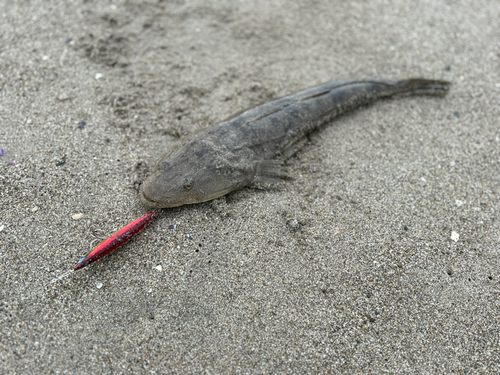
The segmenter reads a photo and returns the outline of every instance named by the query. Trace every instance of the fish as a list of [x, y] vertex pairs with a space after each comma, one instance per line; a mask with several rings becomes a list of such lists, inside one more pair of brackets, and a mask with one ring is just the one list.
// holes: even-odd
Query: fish
[[275, 182], [288, 177], [283, 168], [283, 161], [297, 152], [296, 147], [307, 134], [321, 127], [347, 112], [372, 103], [379, 99], [395, 96], [416, 95], [445, 96], [451, 85], [449, 81], [414, 78], [402, 80], [376, 79], [334, 81], [310, 88], [269, 102], [246, 111], [195, 135], [178, 148], [166, 152], [161, 158], [149, 177], [141, 185], [139, 196], [141, 202], [145, 205], [156, 209], [176, 207], [188, 204], [195, 204], [218, 198], [249, 185]]

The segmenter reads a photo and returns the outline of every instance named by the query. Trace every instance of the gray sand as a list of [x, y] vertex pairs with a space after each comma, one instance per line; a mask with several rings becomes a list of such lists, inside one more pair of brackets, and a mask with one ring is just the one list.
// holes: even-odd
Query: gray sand
[[[500, 1], [437, 0], [311, 1], [214, 1], [125, 1], [0, 1], [0, 146], [7, 153], [0, 157], [0, 361], [1, 373], [273, 373], [500, 373], [500, 252], [499, 248], [500, 124]], [[131, 243], [95, 264], [53, 283], [104, 237], [148, 210], [137, 200], [137, 189], [162, 153], [196, 132], [238, 111], [329, 80], [367, 77], [401, 78], [420, 77], [452, 80], [453, 88], [445, 99], [422, 97], [385, 100], [345, 116], [310, 136], [303, 149], [286, 163], [293, 180], [269, 191], [245, 189], [213, 202], [166, 210]]]

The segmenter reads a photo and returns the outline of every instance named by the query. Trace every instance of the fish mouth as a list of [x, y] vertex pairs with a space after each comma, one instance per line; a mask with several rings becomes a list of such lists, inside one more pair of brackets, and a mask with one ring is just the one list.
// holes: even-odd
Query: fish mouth
[[148, 197], [144, 192], [145, 191], [141, 191], [140, 199], [143, 204], [150, 207], [155, 208], [161, 209], [162, 208], [168, 208], [177, 207], [183, 205], [183, 203], [173, 204], [175, 203], [162, 202], [156, 201]]
[[150, 207], [155, 208], [163, 208], [160, 206], [162, 206], [161, 202], [156, 201], [148, 197], [144, 192], [145, 191], [141, 191], [141, 193], [140, 197], [143, 204]]
[[145, 191], [142, 191], [142, 195], [145, 200], [152, 203], [159, 204], [159, 202], [153, 200], [146, 196], [147, 195], [143, 192]]

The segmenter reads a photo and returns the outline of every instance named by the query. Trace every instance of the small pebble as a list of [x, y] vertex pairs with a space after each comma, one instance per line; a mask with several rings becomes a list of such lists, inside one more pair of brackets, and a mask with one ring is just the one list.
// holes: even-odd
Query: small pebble
[[458, 207], [462, 206], [465, 202], [460, 200], [456, 200], [455, 202]]
[[102, 283], [99, 283], [96, 285], [97, 289], [101, 289], [103, 285]]
[[37, 206], [34, 207], [30, 210], [33, 212], [37, 212], [39, 209], [39, 207]]
[[64, 94], [61, 94], [58, 98], [59, 101], [65, 101], [70, 99], [70, 97]]
[[66, 155], [65, 155], [58, 161], [57, 161], [55, 165], [57, 166], [61, 166], [65, 164], [66, 162]]
[[5, 226], [6, 225], [0, 225], [0, 232], [4, 230]]
[[172, 224], [174, 225], [169, 225], [168, 228], [171, 229], [175, 229], [173, 230], [177, 229], [177, 224]]
[[161, 272], [162, 270], [162, 266], [160, 265], [156, 266], [153, 268]]
[[0, 147], [0, 156], [2, 156], [6, 154], [5, 150]]
[[75, 220], [79, 220], [83, 218], [84, 218], [85, 215], [82, 213], [78, 213], [73, 215], [72, 214], [72, 218]]
[[193, 240], [192, 236], [190, 234], [186, 234], [188, 235], [186, 236], [189, 240]]
[[12, 166], [16, 164], [15, 160], [13, 159], [11, 159], [8, 163], [9, 166]]
[[43, 60], [45, 61], [49, 59], [49, 57], [45, 55], [42, 57], [42, 61]]
[[451, 236], [451, 240], [454, 240], [452, 241], [457, 242], [459, 240], [459, 236], [458, 232], [454, 231], [452, 231]]
[[103, 77], [103, 74], [99, 73], [96, 73], [95, 75], [95, 79], [98, 80]]
[[80, 123], [79, 121], [79, 125], [78, 123], [80, 129], [84, 129], [84, 128], [86, 124], [86, 122], [82, 121]]

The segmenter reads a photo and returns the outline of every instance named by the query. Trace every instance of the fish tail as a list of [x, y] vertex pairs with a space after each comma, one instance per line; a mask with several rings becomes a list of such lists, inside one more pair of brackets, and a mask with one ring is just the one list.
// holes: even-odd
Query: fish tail
[[396, 83], [396, 90], [403, 94], [406, 93], [412, 95], [423, 95], [444, 96], [448, 91], [452, 83], [447, 81], [441, 80], [431, 80], [419, 78], [415, 79], [410, 79], [398, 81]]

